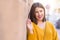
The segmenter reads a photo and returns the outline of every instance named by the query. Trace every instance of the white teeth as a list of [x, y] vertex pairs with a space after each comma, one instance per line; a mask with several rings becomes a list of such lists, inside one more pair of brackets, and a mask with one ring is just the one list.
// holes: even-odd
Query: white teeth
[[40, 18], [41, 18], [41, 16], [37, 16]]

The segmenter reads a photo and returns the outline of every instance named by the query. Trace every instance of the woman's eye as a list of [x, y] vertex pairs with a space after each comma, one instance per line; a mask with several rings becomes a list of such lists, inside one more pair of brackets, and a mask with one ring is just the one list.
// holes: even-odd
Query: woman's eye
[[38, 13], [38, 11], [34, 12], [37, 13]]
[[42, 12], [42, 10], [39, 11]]

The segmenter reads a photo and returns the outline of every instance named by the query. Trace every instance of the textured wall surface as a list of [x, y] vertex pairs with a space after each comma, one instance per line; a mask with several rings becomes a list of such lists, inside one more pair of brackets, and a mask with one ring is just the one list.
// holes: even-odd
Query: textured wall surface
[[29, 5], [31, 4], [29, 3], [33, 1], [25, 0], [0, 0], [0, 40], [26, 40], [26, 21], [29, 10], [30, 6]]

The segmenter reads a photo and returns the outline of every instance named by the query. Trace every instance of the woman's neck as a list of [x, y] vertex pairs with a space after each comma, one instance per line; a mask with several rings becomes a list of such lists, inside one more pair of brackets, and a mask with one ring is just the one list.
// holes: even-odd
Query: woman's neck
[[45, 22], [39, 21], [37, 23], [38, 27], [39, 27], [43, 29], [45, 28]]
[[41, 21], [37, 21], [38, 24], [44, 23]]

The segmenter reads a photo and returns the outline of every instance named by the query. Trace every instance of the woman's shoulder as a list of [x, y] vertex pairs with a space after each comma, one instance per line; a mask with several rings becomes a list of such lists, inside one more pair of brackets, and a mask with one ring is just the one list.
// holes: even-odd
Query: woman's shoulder
[[32, 24], [33, 26], [37, 26], [36, 25], [33, 21]]
[[53, 23], [49, 21], [46, 21], [46, 24], [53, 25]]
[[46, 21], [47, 24], [51, 29], [56, 30], [56, 29], [53, 23], [49, 21]]

